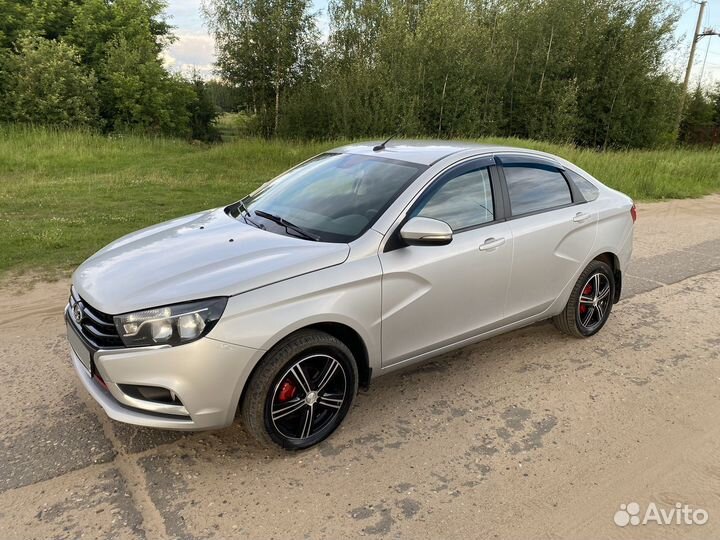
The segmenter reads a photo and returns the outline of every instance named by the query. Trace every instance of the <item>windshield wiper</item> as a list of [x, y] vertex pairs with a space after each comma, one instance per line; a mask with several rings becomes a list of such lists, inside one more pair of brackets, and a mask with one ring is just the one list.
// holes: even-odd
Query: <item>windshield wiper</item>
[[254, 210], [256, 215], [274, 222], [284, 227], [287, 231], [292, 230], [307, 239], [315, 241], [319, 241], [319, 237], [311, 233], [279, 216], [260, 210]]
[[235, 206], [240, 210], [240, 214], [243, 218], [245, 222], [250, 224], [260, 229], [265, 229], [265, 227], [259, 224], [252, 219], [249, 211], [241, 199]]

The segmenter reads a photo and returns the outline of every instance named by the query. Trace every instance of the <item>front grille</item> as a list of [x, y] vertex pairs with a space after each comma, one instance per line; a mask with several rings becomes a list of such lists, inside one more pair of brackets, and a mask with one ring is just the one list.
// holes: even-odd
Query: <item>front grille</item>
[[[89, 343], [99, 349], [119, 348], [124, 346], [115, 326], [113, 316], [104, 313], [96, 309], [91, 306], [81, 298], [73, 287], [71, 290], [71, 296], [69, 302], [69, 317], [85, 338]], [[78, 308], [83, 315], [79, 324], [75, 315]]]

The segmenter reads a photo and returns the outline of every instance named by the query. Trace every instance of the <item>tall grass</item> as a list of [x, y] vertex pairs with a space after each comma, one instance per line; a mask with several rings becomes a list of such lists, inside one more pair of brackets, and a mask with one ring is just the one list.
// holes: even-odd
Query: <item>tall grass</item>
[[[283, 170], [312, 155], [344, 143], [340, 141], [310, 143], [240, 139], [216, 146], [194, 145], [179, 140], [134, 136], [108, 137], [92, 133], [9, 126], [0, 127], [0, 271], [62, 272], [75, 266], [101, 246], [130, 231], [177, 216], [225, 204], [239, 198]], [[531, 141], [494, 139], [482, 141], [541, 149], [564, 157], [576, 163], [606, 183], [640, 200], [699, 196], [720, 190], [720, 151], [673, 150], [610, 152], [604, 153]]]

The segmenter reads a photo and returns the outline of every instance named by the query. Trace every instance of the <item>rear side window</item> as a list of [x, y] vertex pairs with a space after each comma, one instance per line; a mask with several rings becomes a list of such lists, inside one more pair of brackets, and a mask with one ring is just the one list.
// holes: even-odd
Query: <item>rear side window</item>
[[508, 189], [512, 214], [515, 216], [554, 208], [572, 203], [572, 199], [570, 189], [563, 175], [557, 169], [540, 165], [522, 165], [508, 164], [503, 167]]
[[493, 221], [494, 217], [494, 212], [490, 176], [487, 168], [481, 168], [451, 177], [433, 188], [427, 200], [414, 211], [413, 215], [441, 220], [449, 224], [454, 231], [476, 226]]
[[568, 170], [566, 173], [569, 178], [575, 185], [582, 194], [585, 201], [589, 202], [598, 198], [599, 194], [599, 189], [588, 180], [578, 174]]

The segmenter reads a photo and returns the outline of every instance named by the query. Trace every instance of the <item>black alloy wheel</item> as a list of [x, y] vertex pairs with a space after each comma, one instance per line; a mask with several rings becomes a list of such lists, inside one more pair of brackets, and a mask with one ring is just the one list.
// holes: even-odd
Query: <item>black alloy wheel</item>
[[563, 311], [552, 318], [556, 327], [563, 332], [574, 337], [583, 338], [590, 337], [596, 333], [604, 326], [608, 319], [613, 305], [615, 293], [615, 284], [613, 272], [609, 265], [599, 260], [593, 260], [583, 271], [577, 281]]
[[350, 409], [358, 388], [358, 371], [352, 352], [340, 340], [324, 332], [313, 330], [302, 330], [286, 338], [268, 352], [258, 366], [248, 382], [241, 406], [241, 412], [244, 424], [251, 435], [265, 446], [278, 445], [286, 449], [298, 450], [310, 447], [325, 439], [338, 427]]

